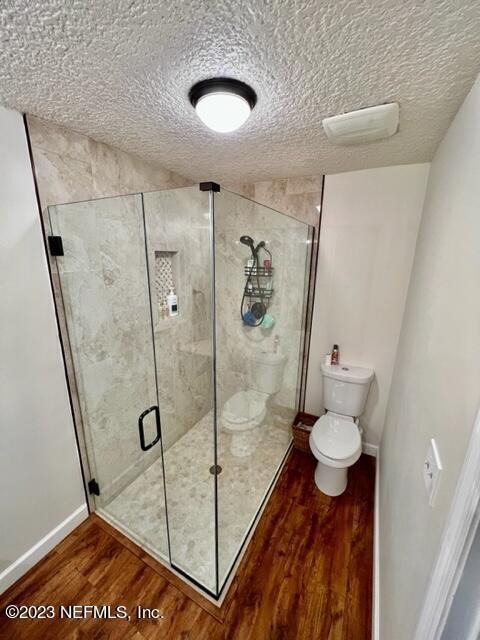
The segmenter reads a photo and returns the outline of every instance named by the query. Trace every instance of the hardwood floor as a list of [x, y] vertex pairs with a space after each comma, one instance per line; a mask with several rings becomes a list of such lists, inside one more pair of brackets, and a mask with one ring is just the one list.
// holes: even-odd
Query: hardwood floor
[[[192, 639], [197, 640], [369, 640], [371, 635], [371, 605], [373, 542], [374, 458], [363, 456], [351, 470], [347, 490], [340, 498], [331, 499], [318, 492], [313, 479], [315, 461], [310, 455], [292, 450], [222, 607], [215, 607], [114, 529], [93, 514], [25, 576], [0, 597], [0, 638], [11, 640], [21, 639], [104, 640]], [[59, 605], [125, 605], [132, 619], [58, 619]], [[10, 604], [53, 605], [56, 609], [56, 619], [10, 620], [5, 617], [4, 606]], [[159, 609], [164, 617], [160, 619], [137, 619], [135, 612], [137, 605]]]

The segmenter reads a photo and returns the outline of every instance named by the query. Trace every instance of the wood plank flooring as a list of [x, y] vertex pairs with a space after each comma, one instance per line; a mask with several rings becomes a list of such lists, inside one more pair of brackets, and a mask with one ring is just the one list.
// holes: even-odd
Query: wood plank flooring
[[[369, 640], [371, 636], [371, 605], [373, 544], [374, 459], [365, 455], [351, 468], [347, 490], [340, 498], [330, 499], [316, 489], [313, 478], [315, 460], [308, 454], [292, 450], [222, 607], [214, 606], [98, 517], [92, 515], [25, 576], [0, 597], [0, 639], [122, 640], [177, 639], [210, 640]], [[73, 620], [64, 619], [10, 620], [5, 617], [4, 606], [11, 603], [16, 604], [65, 606], [72, 605], [124, 605], [131, 616], [131, 620], [90, 618]], [[164, 617], [160, 619], [137, 619], [135, 612], [137, 605], [159, 608]]]

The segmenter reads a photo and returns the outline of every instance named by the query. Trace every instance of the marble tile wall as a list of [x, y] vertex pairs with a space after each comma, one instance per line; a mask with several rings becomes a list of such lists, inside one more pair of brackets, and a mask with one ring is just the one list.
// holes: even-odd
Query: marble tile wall
[[[140, 448], [138, 417], [145, 409], [157, 403], [153, 345], [152, 338], [141, 195], [134, 195], [49, 207], [53, 233], [63, 236], [64, 254], [57, 261], [82, 420], [90, 463], [101, 492], [99, 503], [105, 504], [157, 458], [160, 452], [157, 448], [145, 453]], [[153, 423], [146, 420], [147, 442], [154, 437]]]
[[[154, 264], [154, 251], [175, 251], [178, 263], [178, 290], [180, 314], [176, 320], [155, 318], [155, 339], [163, 412], [162, 417], [166, 449], [175, 442], [211, 409], [213, 393], [211, 371], [212, 348], [210, 330], [209, 256], [207, 208], [204, 204], [198, 206], [198, 189], [191, 193], [187, 190], [147, 194], [145, 201], [149, 211], [150, 265]], [[27, 120], [41, 204], [44, 211], [48, 205], [77, 202], [143, 191], [147, 192], [192, 184], [188, 179], [82, 135], [29, 115]], [[318, 224], [321, 190], [321, 177], [308, 177], [235, 186], [239, 192], [311, 224]], [[110, 488], [107, 495], [113, 495], [151, 462], [151, 455], [132, 461], [132, 447], [114, 463], [107, 463], [112, 472], [105, 482]], [[67, 365], [77, 423], [81, 425], [81, 410], [77, 386], [85, 384], [75, 379], [69, 333], [66, 329], [64, 306], [68, 308], [68, 301], [63, 299], [54, 259], [52, 271], [60, 322], [65, 341]], [[298, 354], [301, 337], [290, 342], [292, 357], [288, 357], [284, 387], [278, 398], [287, 405], [292, 403], [298, 383], [294, 362], [298, 363]], [[245, 386], [245, 365], [241, 348], [232, 355], [231, 367], [221, 382], [227, 394]], [[231, 262], [225, 271], [218, 269], [220, 293], [217, 297], [225, 312], [224, 337], [235, 341], [239, 335], [230, 334], [229, 317], [239, 305], [235, 296], [230, 303], [221, 291], [222, 279], [232, 268]], [[291, 318], [295, 304], [276, 310], [280, 319], [276, 332], [262, 338], [267, 348], [271, 348], [273, 335], [289, 322], [296, 324], [296, 319]], [[230, 231], [236, 235], [247, 219], [258, 214], [254, 205], [245, 206], [243, 218], [239, 204], [240, 224]], [[277, 259], [283, 249], [283, 230], [272, 231], [271, 242], [277, 246]], [[236, 291], [244, 269], [236, 270], [237, 262], [242, 259], [239, 253], [235, 259], [235, 274], [229, 274]], [[120, 263], [112, 261], [112, 275], [103, 267], [104, 286], [115, 275]], [[91, 434], [84, 434], [80, 449], [92, 448]], [[264, 220], [265, 236], [277, 215], [270, 220]], [[286, 272], [283, 276], [285, 286], [292, 286]], [[251, 232], [256, 237], [261, 231], [261, 225]], [[99, 476], [94, 463], [90, 473]], [[108, 460], [108, 456], [97, 455], [97, 459]], [[236, 351], [234, 344], [224, 347]], [[306, 266], [300, 261], [299, 270]], [[134, 372], [130, 362], [125, 364]], [[298, 279], [292, 271], [293, 280]]]
[[[154, 264], [155, 251], [175, 252], [176, 265], [174, 285], [178, 300], [178, 317], [164, 317], [160, 304], [153, 304], [154, 330], [162, 423], [164, 450], [168, 450], [179, 438], [200, 421], [213, 406], [213, 345], [212, 341], [210, 223], [208, 193], [199, 191], [198, 185], [190, 188], [144, 193], [145, 220], [149, 263]], [[153, 299], [155, 300], [155, 283], [151, 281]], [[213, 460], [213, 435], [212, 431], [211, 454], [211, 464]]]
[[175, 187], [192, 185], [191, 181], [180, 175], [148, 162], [139, 157], [127, 153], [47, 121], [28, 115], [27, 122], [42, 210], [51, 205], [61, 204]]
[[[53, 232], [64, 237], [65, 256], [58, 259], [59, 272], [89, 457], [100, 485], [104, 502], [117, 494], [151, 463], [160, 450], [144, 453], [140, 451], [136, 421], [143, 409], [155, 403], [154, 373], [142, 221], [141, 197], [137, 195], [94, 200], [49, 208]], [[249, 356], [260, 350], [272, 350], [275, 337], [279, 337], [281, 351], [287, 356], [282, 386], [275, 398], [275, 405], [295, 411], [299, 384], [299, 360], [302, 349], [304, 304], [309, 235], [309, 226], [224, 190], [216, 196], [216, 229], [217, 390], [219, 411], [235, 392], [251, 387]], [[175, 286], [178, 297], [179, 316], [166, 318], [156, 300], [155, 278], [150, 278], [153, 306], [155, 351], [165, 452], [213, 407], [210, 224], [208, 196], [196, 187], [144, 193], [144, 205], [148, 262], [153, 275], [156, 252], [170, 252], [176, 256]], [[265, 241], [273, 255], [275, 293], [269, 310], [276, 319], [272, 330], [244, 327], [238, 311], [245, 281], [244, 266], [249, 254], [238, 238], [244, 233]]]
[[[310, 246], [309, 226], [222, 189], [216, 196], [215, 207], [217, 334], [217, 392], [220, 406], [237, 391], [249, 388], [252, 365], [249, 357], [262, 350], [273, 351], [275, 336], [279, 338], [281, 350], [287, 357], [282, 387], [273, 400], [278, 406], [295, 410], [299, 385], [299, 369], [303, 343], [303, 325], [306, 276]], [[241, 235], [250, 235], [257, 242], [264, 240], [273, 257], [274, 274], [273, 285], [275, 291], [268, 311], [275, 317], [275, 326], [271, 329], [245, 327], [240, 316], [240, 305], [245, 282], [244, 267], [249, 256], [249, 249], [238, 242]]]
[[228, 186], [231, 190], [255, 201], [287, 214], [301, 221], [318, 228], [319, 224], [319, 216], [322, 199], [323, 175], [319, 175], [263, 181], [252, 183], [232, 183]]
[[[45, 226], [49, 234], [48, 206], [161, 189], [190, 185], [191, 181], [181, 176], [136, 157], [50, 122], [28, 115], [27, 124], [31, 145], [35, 174]], [[56, 260], [50, 257], [50, 263], [55, 299], [65, 355], [68, 379], [79, 440], [79, 444], [86, 476], [98, 478], [100, 470], [95, 462], [96, 458], [92, 451], [92, 436], [84, 427], [78, 387], [80, 383], [75, 372], [70, 333], [66, 323], [65, 307]], [[154, 449], [145, 456], [137, 456], [129, 460], [127, 455], [119, 458], [124, 464], [114, 465], [105, 480], [101, 501], [106, 501], [145, 468], [158, 453]]]
[[[287, 178], [251, 183], [233, 183], [228, 186], [233, 191], [253, 200], [289, 215], [314, 227], [314, 234], [310, 272], [310, 295], [308, 296], [306, 318], [304, 330], [306, 334], [305, 345], [309, 345], [312, 326], [313, 310], [313, 294], [317, 272], [317, 265], [324, 178], [321, 174], [302, 177]], [[306, 348], [303, 353], [302, 368], [302, 377], [303, 381], [299, 403], [301, 410], [305, 405], [305, 395], [309, 352]]]
[[[140, 450], [137, 421], [143, 410], [156, 403], [154, 349], [156, 357], [164, 452], [213, 408], [210, 238], [208, 194], [195, 187], [160, 191], [143, 194], [150, 279], [147, 275], [141, 195], [107, 198], [50, 207], [49, 212], [53, 232], [63, 237], [65, 255], [57, 260], [63, 302], [88, 453], [93, 472], [101, 487], [101, 500], [103, 505], [120, 491], [160, 455], [159, 446], [146, 454]], [[155, 277], [155, 257], [160, 251], [174, 254], [177, 265], [174, 273], [179, 312], [176, 317], [164, 317], [162, 304], [158, 304]], [[155, 345], [152, 341], [148, 283], [150, 281]]]

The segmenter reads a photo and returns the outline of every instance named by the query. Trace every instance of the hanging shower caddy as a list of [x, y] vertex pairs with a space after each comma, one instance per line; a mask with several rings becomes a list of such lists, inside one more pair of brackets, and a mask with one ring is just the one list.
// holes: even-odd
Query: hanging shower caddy
[[272, 298], [274, 292], [273, 285], [274, 268], [272, 267], [267, 268], [258, 266], [253, 267], [245, 266], [244, 269], [244, 274], [246, 278], [245, 288], [244, 291], [245, 297], [250, 299], [251, 302], [255, 298], [268, 300]]

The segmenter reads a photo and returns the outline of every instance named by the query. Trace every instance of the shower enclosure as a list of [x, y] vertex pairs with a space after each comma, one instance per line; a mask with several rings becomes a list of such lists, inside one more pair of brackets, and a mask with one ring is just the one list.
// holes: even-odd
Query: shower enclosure
[[[57, 294], [66, 322], [64, 343], [73, 363], [74, 379], [68, 381], [81, 409], [75, 423], [85, 443], [89, 486], [96, 512], [159, 560], [172, 567], [215, 598], [219, 597], [291, 445], [291, 423], [298, 409], [304, 338], [305, 314], [313, 229], [301, 222], [210, 183], [195, 186], [49, 207], [49, 242], [58, 275]], [[246, 234], [265, 244], [265, 255], [259, 250], [256, 268], [261, 279], [249, 280], [250, 248], [238, 240]], [[243, 321], [240, 306], [247, 313], [259, 301], [269, 316], [254, 327]], [[172, 288], [178, 297], [178, 315], [170, 315], [166, 300]]]

